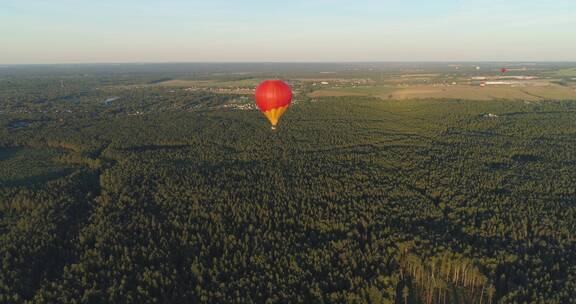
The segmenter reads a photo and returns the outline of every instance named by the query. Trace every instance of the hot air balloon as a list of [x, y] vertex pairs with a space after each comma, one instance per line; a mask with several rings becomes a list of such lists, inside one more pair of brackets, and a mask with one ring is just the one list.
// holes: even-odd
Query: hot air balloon
[[501, 68], [501, 70], [500, 70], [502, 74], [504, 74], [509, 70], [506, 68]]
[[278, 121], [290, 104], [292, 99], [292, 92], [290, 87], [284, 82], [280, 80], [266, 80], [257, 86], [255, 93], [255, 98], [257, 106], [262, 113], [267, 117], [271, 124], [274, 131], [278, 122]]

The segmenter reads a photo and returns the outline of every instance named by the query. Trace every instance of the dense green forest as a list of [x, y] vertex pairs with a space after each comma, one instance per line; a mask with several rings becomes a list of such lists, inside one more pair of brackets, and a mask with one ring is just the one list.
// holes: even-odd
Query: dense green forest
[[[105, 79], [90, 76], [67, 82], [47, 76], [34, 79], [3, 77], [0, 82], [0, 303], [492, 303], [576, 303], [576, 102], [554, 102], [434, 100], [390, 101], [357, 97], [310, 99], [300, 95], [273, 133], [263, 115], [253, 110], [228, 110], [217, 107], [239, 97], [154, 87], [131, 88], [107, 86], [109, 82], [129, 86], [136, 80], [125, 80], [122, 74]], [[148, 83], [166, 76], [142, 76], [136, 79]]]

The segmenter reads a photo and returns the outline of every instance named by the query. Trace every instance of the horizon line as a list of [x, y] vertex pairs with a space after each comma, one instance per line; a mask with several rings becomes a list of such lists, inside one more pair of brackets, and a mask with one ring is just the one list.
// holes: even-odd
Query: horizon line
[[0, 67], [13, 66], [43, 66], [66, 65], [133, 65], [156, 64], [294, 64], [303, 63], [308, 64], [312, 63], [327, 64], [337, 64], [382, 63], [576, 63], [576, 60], [476, 60], [478, 61], [470, 60], [405, 60], [399, 61], [389, 60], [391, 61], [377, 60], [373, 61], [367, 60], [350, 61], [345, 60], [341, 61], [154, 61], [132, 62], [68, 62], [46, 63], [0, 63]]

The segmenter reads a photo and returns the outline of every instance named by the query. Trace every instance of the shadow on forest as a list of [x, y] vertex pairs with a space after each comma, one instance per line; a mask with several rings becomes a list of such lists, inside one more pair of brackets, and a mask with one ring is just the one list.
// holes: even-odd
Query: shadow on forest
[[0, 161], [8, 159], [16, 155], [19, 151], [17, 148], [0, 148]]
[[543, 160], [543, 158], [539, 156], [527, 154], [516, 154], [512, 156], [512, 160], [522, 163], [535, 162]]
[[49, 181], [55, 180], [68, 175], [72, 173], [74, 170], [70, 168], [64, 169], [56, 171], [38, 175], [28, 177], [24, 178], [7, 180], [0, 180], [0, 187], [5, 186], [11, 187], [18, 186], [31, 186], [35, 184], [48, 182]]
[[148, 145], [129, 148], [125, 149], [125, 150], [133, 152], [157, 151], [160, 150], [176, 150], [189, 148], [194, 146], [185, 144], [183, 145]]

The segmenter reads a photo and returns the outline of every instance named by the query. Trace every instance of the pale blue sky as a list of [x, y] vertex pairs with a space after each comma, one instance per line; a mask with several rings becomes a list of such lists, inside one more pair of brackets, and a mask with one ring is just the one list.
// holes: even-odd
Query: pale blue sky
[[246, 0], [165, 0], [0, 0], [0, 64], [42, 63], [124, 62], [289, 61], [576, 61], [576, 0], [307, 0], [276, 1]]

